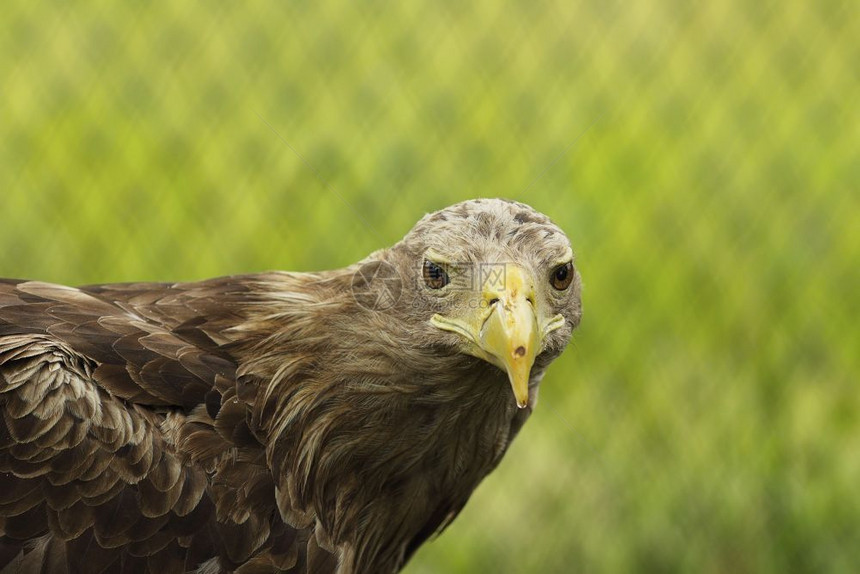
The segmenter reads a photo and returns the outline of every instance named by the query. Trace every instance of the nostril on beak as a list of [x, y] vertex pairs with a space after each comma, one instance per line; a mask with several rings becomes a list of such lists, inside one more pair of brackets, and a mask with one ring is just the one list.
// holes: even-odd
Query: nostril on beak
[[488, 303], [488, 306], [492, 306], [496, 303], [499, 302], [499, 298], [493, 297], [495, 298], [490, 299]]
[[522, 346], [519, 346], [515, 349], [514, 354], [516, 357], [520, 357], [524, 356], [526, 352], [525, 347], [521, 345]]

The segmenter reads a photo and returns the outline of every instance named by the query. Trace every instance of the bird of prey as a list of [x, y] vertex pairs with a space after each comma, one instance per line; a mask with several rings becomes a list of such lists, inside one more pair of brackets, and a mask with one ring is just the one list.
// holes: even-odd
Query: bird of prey
[[35, 281], [0, 280], [0, 571], [15, 573], [188, 572], [385, 574], [399, 571], [419, 546], [454, 520], [478, 484], [497, 464], [536, 404], [538, 386], [549, 364], [563, 351], [581, 318], [580, 281], [568, 238], [550, 219], [520, 202], [475, 198], [424, 216], [402, 240], [344, 269], [310, 273], [270, 272], [183, 283], [104, 284], [75, 288]]

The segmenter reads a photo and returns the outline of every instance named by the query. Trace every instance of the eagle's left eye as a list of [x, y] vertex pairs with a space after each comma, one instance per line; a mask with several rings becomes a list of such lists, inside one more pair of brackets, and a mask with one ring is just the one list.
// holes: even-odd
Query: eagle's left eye
[[560, 265], [554, 269], [551, 275], [551, 283], [554, 289], [561, 291], [567, 289], [571, 283], [573, 278], [573, 271], [572, 262], [567, 262], [567, 263]]
[[423, 278], [426, 285], [432, 289], [440, 289], [449, 283], [450, 281], [448, 274], [441, 266], [429, 260], [425, 260], [423, 266]]

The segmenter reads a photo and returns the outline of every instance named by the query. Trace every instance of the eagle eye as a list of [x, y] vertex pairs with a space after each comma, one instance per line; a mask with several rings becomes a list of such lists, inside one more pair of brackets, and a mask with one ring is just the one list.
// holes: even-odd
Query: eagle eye
[[573, 271], [572, 262], [567, 262], [567, 263], [560, 265], [553, 270], [551, 276], [551, 284], [554, 289], [561, 291], [567, 289], [571, 284], [573, 277]]
[[448, 284], [450, 281], [448, 274], [441, 266], [425, 258], [422, 272], [424, 281], [427, 286], [432, 289], [440, 289]]

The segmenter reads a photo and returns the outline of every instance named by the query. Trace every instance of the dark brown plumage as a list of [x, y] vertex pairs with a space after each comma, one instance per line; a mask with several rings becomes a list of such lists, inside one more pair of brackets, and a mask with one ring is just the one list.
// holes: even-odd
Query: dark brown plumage
[[[398, 571], [419, 545], [454, 519], [480, 480], [496, 466], [535, 404], [538, 384], [548, 364], [562, 352], [580, 318], [580, 287], [567, 238], [546, 217], [518, 202], [474, 199], [424, 217], [402, 241], [346, 269], [308, 274], [274, 272], [176, 284], [122, 284], [72, 288], [37, 282], [5, 280], [0, 283], [0, 564], [1, 572], [201, 572], [388, 573]], [[365, 298], [370, 293], [389, 295], [388, 299]]]

